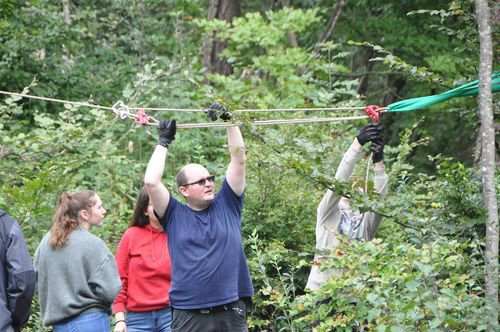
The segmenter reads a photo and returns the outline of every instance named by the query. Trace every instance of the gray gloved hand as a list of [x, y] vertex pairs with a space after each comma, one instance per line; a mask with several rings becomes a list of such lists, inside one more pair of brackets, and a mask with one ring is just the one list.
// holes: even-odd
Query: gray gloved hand
[[376, 140], [372, 142], [371, 147], [370, 149], [373, 154], [372, 157], [373, 163], [376, 163], [382, 161], [384, 158], [384, 144], [382, 140]]
[[175, 141], [176, 129], [176, 120], [174, 119], [172, 120], [160, 120], [158, 127], [158, 133], [159, 137], [158, 144], [164, 147], [168, 148], [170, 144], [174, 139]]
[[232, 114], [225, 109], [222, 105], [217, 104], [213, 104], [209, 106], [209, 107], [205, 112], [209, 118], [213, 121], [216, 121], [218, 117], [224, 121], [228, 121], [232, 118]]
[[381, 140], [381, 126], [377, 123], [370, 123], [370, 124], [363, 126], [359, 131], [356, 137], [359, 143], [362, 145], [370, 141], [372, 142], [376, 140]]

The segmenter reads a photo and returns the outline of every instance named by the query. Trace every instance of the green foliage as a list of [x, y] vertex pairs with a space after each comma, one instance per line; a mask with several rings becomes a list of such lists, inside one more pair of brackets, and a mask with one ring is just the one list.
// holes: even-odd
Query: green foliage
[[[289, 306], [296, 296], [298, 288], [296, 275], [307, 270], [307, 263], [305, 259], [289, 254], [294, 254], [293, 250], [288, 249], [279, 241], [265, 241], [260, 240], [255, 229], [246, 241], [250, 243], [251, 253], [253, 258], [249, 262], [249, 266], [254, 273], [253, 281], [258, 290], [254, 298], [256, 305], [254, 312], [257, 314], [249, 317], [249, 327], [254, 330], [266, 330], [269, 328], [279, 330], [289, 330], [294, 331], [293, 316]], [[286, 261], [282, 259], [287, 256], [292, 258]]]
[[[464, 69], [469, 70], [474, 67], [474, 63], [478, 61], [478, 55], [475, 51], [479, 46], [479, 39], [477, 34], [475, 13], [469, 11], [473, 5], [473, 1], [469, 0], [452, 1], [447, 9], [430, 10], [422, 9], [409, 12], [408, 15], [417, 15], [422, 14], [439, 17], [439, 23], [429, 25], [429, 27], [438, 31], [444, 36], [459, 42], [453, 44], [453, 52], [455, 56], [454, 67], [448, 65], [444, 66], [435, 66], [443, 73], [456, 73], [463, 72]], [[430, 62], [435, 62], [436, 56], [426, 59]], [[447, 25], [450, 20], [454, 22], [453, 26]], [[440, 56], [441, 60], [440, 63], [447, 60]]]
[[[324, 268], [333, 267], [347, 271], [343, 277], [333, 279], [316, 293], [300, 297], [295, 308], [298, 312], [307, 311], [298, 323], [305, 327], [312, 322], [317, 322], [319, 331], [328, 331], [333, 327], [338, 331], [351, 331], [351, 326], [363, 326], [369, 330], [382, 331], [410, 330], [419, 331], [485, 331], [484, 303], [481, 295], [481, 281], [470, 274], [470, 262], [466, 256], [480, 257], [475, 244], [450, 241], [445, 238], [437, 239], [429, 244], [418, 246], [402, 243], [394, 236], [383, 241], [377, 240], [367, 243], [343, 241], [324, 264]], [[323, 302], [318, 306], [319, 301]]]
[[425, 82], [432, 84], [436, 84], [443, 83], [440, 75], [433, 73], [429, 72], [427, 68], [423, 67], [419, 67], [409, 64], [400, 58], [396, 56], [390, 52], [383, 49], [383, 47], [377, 45], [373, 45], [367, 42], [356, 42], [350, 41], [347, 43], [351, 45], [362, 46], [367, 46], [373, 48], [373, 50], [379, 54], [384, 55], [381, 57], [376, 57], [371, 59], [371, 61], [379, 61], [383, 63], [388, 66], [395, 71], [399, 71], [409, 77], [418, 81]]
[[[485, 331], [486, 309], [483, 286], [484, 211], [479, 176], [472, 166], [471, 150], [479, 124], [474, 97], [448, 101], [429, 110], [382, 116], [390, 190], [385, 200], [374, 194], [360, 195], [347, 184], [334, 180], [335, 169], [363, 121], [267, 127], [249, 126], [256, 119], [333, 116], [329, 113], [238, 113], [235, 120], [241, 122], [247, 148], [247, 184], [243, 222], [243, 238], [256, 293], [249, 322], [252, 331], [306, 331], [315, 323], [318, 331], [351, 331], [352, 325], [362, 325], [374, 331]], [[248, 12], [230, 23], [206, 20], [206, 1], [70, 1], [71, 25], [64, 24], [59, 2], [47, 1], [0, 1], [0, 89], [70, 100], [84, 100], [109, 107], [119, 99], [134, 109], [144, 107], [202, 109], [213, 102], [220, 102], [230, 109], [379, 104], [438, 92], [474, 78], [477, 71], [477, 35], [471, 1], [355, 1], [345, 7], [330, 41], [314, 47], [336, 2], [332, 0], [291, 2], [289, 7], [271, 11], [264, 2], [244, 4], [262, 11]], [[0, 103], [0, 205], [20, 221], [32, 254], [50, 225], [56, 199], [62, 191], [88, 187], [99, 192], [108, 211], [103, 227], [93, 230], [114, 250], [129, 220], [148, 160], [156, 141], [156, 129], [116, 118], [110, 110], [2, 96]], [[327, 188], [352, 195], [353, 202], [364, 211], [373, 211], [386, 216], [375, 241], [368, 243], [343, 242], [323, 263], [324, 267], [349, 268], [345, 277], [330, 280], [318, 293], [304, 290], [314, 251], [315, 208]], [[221, 181], [228, 159], [224, 129], [179, 130], [168, 156], [164, 182], [174, 189], [175, 172], [188, 161], [204, 164]], [[227, 76], [204, 72], [199, 54], [205, 33], [216, 35], [228, 44], [221, 56], [231, 63], [234, 73]], [[179, 123], [207, 122], [203, 112], [147, 111], [157, 119], [176, 118]], [[36, 302], [27, 331], [43, 331]], [[365, 180], [368, 163], [361, 159], [354, 175]], [[359, 95], [359, 82], [369, 70], [366, 95]]]
[[353, 86], [347, 81], [333, 82], [329, 74], [332, 68], [341, 65], [330, 61], [338, 58], [323, 59], [314, 57], [307, 48], [294, 46], [288, 39], [289, 33], [301, 34], [312, 25], [318, 22], [319, 18], [315, 9], [304, 10], [285, 8], [276, 12], [268, 11], [263, 15], [259, 13], [248, 13], [243, 17], [234, 19], [231, 26], [224, 22], [200, 20], [195, 22], [209, 34], [216, 30], [218, 38], [227, 41], [227, 47], [220, 56], [226, 58], [233, 67], [235, 74], [232, 76], [210, 75], [210, 79], [220, 89], [240, 104], [262, 108], [275, 107], [298, 107], [312, 103], [317, 106], [327, 105], [333, 102], [343, 100], [348, 96], [354, 96]]
[[[480, 193], [481, 188], [472, 173], [460, 164], [444, 160], [439, 163], [438, 175], [430, 177], [424, 174], [411, 174], [412, 166], [405, 164], [405, 160], [417, 144], [425, 144], [425, 139], [419, 143], [410, 143], [411, 129], [401, 136], [402, 141], [400, 147], [388, 149], [388, 160], [393, 160], [393, 168], [389, 171], [392, 189], [386, 199], [381, 201], [375, 197], [353, 197], [355, 205], [373, 210], [386, 216], [380, 234], [381, 238], [368, 243], [350, 242], [343, 238], [340, 246], [330, 252], [326, 261], [322, 260], [322, 268], [344, 269], [348, 271], [342, 278], [333, 278], [318, 291], [303, 294], [303, 290], [289, 287], [302, 283], [299, 271], [304, 267], [304, 258], [311, 259], [304, 251], [283, 250], [283, 244], [271, 240], [266, 248], [255, 231], [250, 237], [253, 254], [249, 260], [254, 273], [254, 279], [259, 287], [255, 312], [258, 316], [266, 314], [271, 316], [271, 322], [260, 321], [254, 317], [251, 321], [262, 330], [303, 331], [315, 324], [318, 331], [349, 331], [355, 326], [381, 331], [411, 330], [420, 331], [485, 331], [487, 307], [483, 295], [484, 274], [483, 270], [482, 237], [474, 228], [479, 217], [484, 219]], [[314, 215], [314, 206], [304, 207], [310, 214]], [[268, 164], [263, 164], [268, 173], [273, 173]], [[299, 174], [305, 167], [297, 162]], [[295, 220], [298, 226], [302, 221], [299, 215]], [[303, 159], [314, 159], [314, 152]], [[276, 162], [285, 158], [281, 152]], [[267, 234], [265, 229], [258, 234]]]
[[170, 57], [175, 53], [182, 57], [198, 49], [189, 42], [191, 37], [186, 31], [192, 17], [200, 12], [196, 1], [150, 1], [146, 3], [117, 1], [70, 3], [71, 24], [67, 25], [63, 23], [60, 4], [49, 1], [34, 1], [22, 6], [16, 6], [8, 20], [4, 20], [6, 27], [0, 30], [0, 85], [3, 90], [15, 91], [20, 90], [31, 83], [35, 77], [40, 84], [33, 89], [34, 94], [50, 97], [55, 96], [61, 99], [92, 99], [99, 103], [111, 103], [142, 66], [158, 57]]
[[[125, 149], [121, 149], [114, 138], [116, 127], [107, 118], [107, 114], [94, 110], [87, 110], [68, 108], [54, 115], [35, 113], [33, 123], [29, 124], [29, 132], [12, 135], [9, 127], [13, 121], [11, 114], [18, 112], [18, 106], [10, 103], [9, 108], [0, 106], [6, 111], [1, 114], [3, 124], [1, 144], [3, 148], [2, 168], [6, 171], [0, 182], [2, 189], [2, 206], [16, 206], [15, 211], [10, 211], [26, 228], [30, 236], [36, 234], [36, 240], [46, 231], [50, 222], [53, 207], [60, 192], [64, 190], [73, 190], [79, 188], [90, 188], [102, 193], [103, 200], [115, 208], [108, 212], [112, 219], [120, 220], [130, 213], [130, 207], [135, 195], [129, 196], [140, 182], [139, 171], [142, 167], [126, 157]], [[36, 241], [30, 244], [32, 249], [36, 248]], [[123, 226], [118, 229], [123, 231]]]

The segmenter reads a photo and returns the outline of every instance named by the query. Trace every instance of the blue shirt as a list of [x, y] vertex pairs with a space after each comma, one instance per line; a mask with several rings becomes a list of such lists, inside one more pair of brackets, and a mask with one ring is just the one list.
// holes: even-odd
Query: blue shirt
[[202, 211], [195, 211], [171, 196], [170, 200], [164, 215], [160, 221], [168, 236], [172, 270], [172, 281], [169, 295], [171, 304], [175, 309], [191, 309], [212, 307], [232, 302], [244, 297], [253, 296], [253, 287], [243, 248], [241, 234], [241, 217], [243, 205], [243, 196], [236, 196], [225, 179], [223, 185], [208, 208]]

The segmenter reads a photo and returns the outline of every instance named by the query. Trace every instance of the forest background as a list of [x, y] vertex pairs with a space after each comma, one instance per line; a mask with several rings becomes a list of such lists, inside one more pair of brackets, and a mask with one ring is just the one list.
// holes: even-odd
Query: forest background
[[[0, 90], [108, 106], [120, 100], [130, 107], [202, 109], [217, 101], [231, 109], [257, 109], [385, 105], [399, 100], [439, 93], [479, 78], [479, 38], [473, 1], [306, 0], [243, 1], [235, 0], [34, 1], [0, 0]], [[251, 331], [306, 331], [316, 321], [318, 331], [349, 331], [356, 325], [376, 331], [486, 331], [491, 311], [497, 311], [485, 297], [485, 215], [480, 168], [480, 119], [476, 97], [461, 97], [420, 111], [382, 114], [390, 188], [387, 198], [351, 192], [354, 201], [364, 210], [372, 210], [386, 216], [375, 240], [369, 243], [342, 242], [339, 248], [329, 254], [324, 266], [349, 266], [349, 273], [313, 293], [304, 290], [314, 253], [315, 209], [326, 189], [335, 185], [337, 190], [349, 192], [351, 186], [334, 183], [336, 167], [359, 128], [369, 120], [291, 125], [251, 126], [253, 120], [333, 116], [328, 112], [268, 113], [240, 113], [236, 119], [241, 122], [248, 155], [248, 182], [243, 220], [243, 239], [256, 293], [249, 323]], [[99, 192], [108, 211], [103, 227], [92, 230], [114, 250], [128, 224], [150, 154], [157, 141], [155, 126], [140, 126], [107, 110], [5, 95], [0, 98], [0, 206], [20, 222], [32, 255], [50, 225], [56, 199], [62, 191], [88, 187]], [[228, 160], [225, 130], [220, 128], [179, 129], [169, 155], [164, 181], [174, 189], [174, 176], [179, 167], [188, 162], [205, 164], [221, 183]], [[203, 112], [147, 112], [158, 119], [176, 118], [179, 123], [207, 122]], [[42, 326], [36, 297], [27, 331], [50, 331]], [[368, 152], [355, 169], [363, 179], [368, 165]], [[493, 24], [495, 65], [498, 61], [498, 24]], [[490, 1], [492, 23], [499, 23], [498, 3]], [[359, 111], [342, 111], [334, 116], [362, 115]], [[500, 182], [496, 171], [496, 193]], [[493, 105], [498, 119], [498, 102]]]

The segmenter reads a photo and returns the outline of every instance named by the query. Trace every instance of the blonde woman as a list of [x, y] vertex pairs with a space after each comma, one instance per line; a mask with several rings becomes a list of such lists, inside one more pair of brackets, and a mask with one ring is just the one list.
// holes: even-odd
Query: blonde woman
[[67, 332], [76, 330], [82, 332], [110, 331], [109, 316], [111, 309], [111, 305], [121, 289], [121, 284], [114, 258], [104, 242], [89, 232], [92, 226], [101, 226], [106, 212], [102, 204], [101, 198], [92, 190], [82, 190], [74, 192], [64, 192], [60, 197], [53, 220], [53, 224], [49, 233], [44, 236], [35, 253], [34, 265], [37, 273], [37, 287], [44, 326], [53, 326], [54, 332]]

